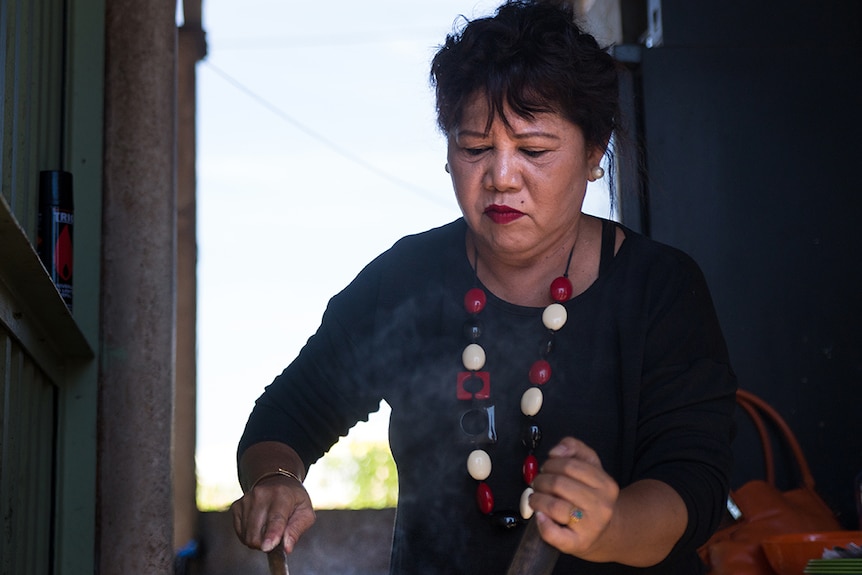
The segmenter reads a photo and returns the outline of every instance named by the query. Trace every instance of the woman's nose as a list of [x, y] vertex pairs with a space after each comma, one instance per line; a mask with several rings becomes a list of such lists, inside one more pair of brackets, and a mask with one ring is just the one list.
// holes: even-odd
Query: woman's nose
[[491, 155], [484, 174], [485, 186], [488, 191], [497, 192], [505, 192], [517, 190], [519, 186], [520, 177], [515, 159], [512, 155], [506, 151], [494, 151]]

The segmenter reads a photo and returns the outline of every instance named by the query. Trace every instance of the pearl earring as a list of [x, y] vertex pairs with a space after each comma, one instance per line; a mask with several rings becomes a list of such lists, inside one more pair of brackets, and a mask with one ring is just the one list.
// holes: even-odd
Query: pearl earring
[[444, 169], [446, 173], [450, 173], [450, 169], [448, 163], [447, 163], [445, 164], [444, 165]]
[[605, 175], [605, 170], [600, 166], [595, 166], [590, 173], [593, 182], [600, 179]]

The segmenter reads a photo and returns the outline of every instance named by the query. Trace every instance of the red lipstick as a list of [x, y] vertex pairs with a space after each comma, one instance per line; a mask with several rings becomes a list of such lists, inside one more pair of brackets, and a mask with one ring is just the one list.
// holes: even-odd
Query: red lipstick
[[498, 205], [494, 204], [485, 208], [484, 215], [490, 218], [494, 223], [501, 224], [505, 224], [516, 220], [525, 215], [524, 213], [505, 205]]

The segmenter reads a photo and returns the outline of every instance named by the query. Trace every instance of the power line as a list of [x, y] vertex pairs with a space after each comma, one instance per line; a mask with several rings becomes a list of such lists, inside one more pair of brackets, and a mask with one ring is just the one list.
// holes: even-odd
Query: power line
[[424, 199], [440, 205], [451, 206], [426, 190], [392, 175], [372, 164], [297, 120], [231, 76], [207, 59], [203, 61], [205, 65], [223, 79], [257, 103], [300, 131], [319, 142], [340, 156], [358, 165], [377, 176], [397, 186], [401, 187], [418, 195]]
[[221, 38], [216, 42], [210, 39], [210, 44], [217, 44], [219, 50], [286, 49], [301, 48], [313, 48], [340, 47], [355, 45], [367, 45], [393, 43], [418, 43], [418, 39], [425, 37], [438, 39], [435, 43], [439, 43], [440, 29], [428, 27], [409, 30], [401, 29], [388, 31], [330, 35], [322, 35], [299, 37], [292, 36], [248, 37]]

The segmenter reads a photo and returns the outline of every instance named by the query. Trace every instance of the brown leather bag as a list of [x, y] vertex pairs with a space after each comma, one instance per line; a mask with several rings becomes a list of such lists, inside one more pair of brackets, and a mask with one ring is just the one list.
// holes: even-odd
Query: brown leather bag
[[[730, 525], [719, 529], [699, 550], [700, 557], [708, 565], [710, 575], [774, 575], [761, 546], [763, 540], [773, 535], [840, 530], [840, 526], [833, 512], [817, 493], [810, 469], [795, 435], [780, 415], [762, 399], [744, 390], [738, 390], [736, 403], [751, 417], [762, 443], [767, 480], [752, 480], [731, 493], [731, 499], [742, 514], [740, 518]], [[769, 431], [764, 419], [768, 420], [792, 452], [801, 475], [801, 486], [787, 491], [781, 491], [776, 487], [774, 459]]]

